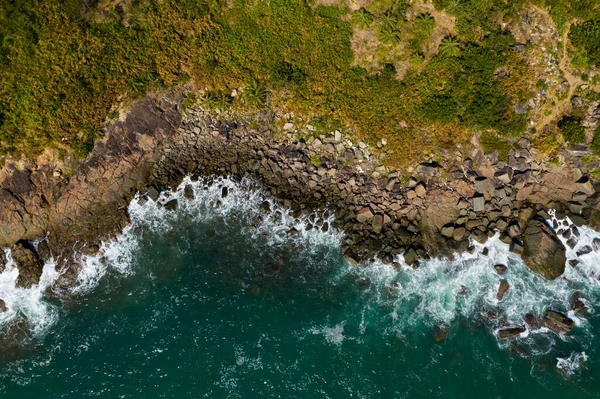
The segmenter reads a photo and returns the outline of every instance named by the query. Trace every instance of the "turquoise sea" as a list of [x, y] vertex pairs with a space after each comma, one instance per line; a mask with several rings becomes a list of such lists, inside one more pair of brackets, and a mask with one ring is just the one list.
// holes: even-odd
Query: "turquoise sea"
[[[569, 267], [563, 278], [549, 282], [529, 271], [496, 237], [453, 260], [430, 260], [416, 270], [402, 264], [398, 270], [377, 261], [365, 266], [352, 266], [343, 259], [340, 249], [344, 238], [337, 230], [323, 228], [327, 214], [307, 216], [298, 221], [272, 203], [267, 214], [261, 204], [267, 199], [253, 182], [218, 179], [212, 182], [184, 180], [194, 188], [194, 200], [183, 199], [183, 188], [174, 193], [163, 193], [159, 203], [178, 197], [179, 208], [172, 212], [151, 201], [135, 199], [129, 207], [132, 223], [114, 243], [107, 243], [101, 256], [81, 259], [84, 271], [70, 296], [59, 298], [44, 291], [56, 276], [52, 264], [47, 264], [41, 286], [27, 291], [13, 287], [18, 272], [10, 264], [0, 276], [0, 295], [10, 308], [0, 319], [4, 326], [19, 319], [22, 332], [0, 341], [0, 399], [41, 398], [533, 398], [600, 398], [600, 321], [598, 310], [600, 253], [581, 255], [579, 266]], [[574, 316], [577, 325], [568, 337], [545, 330], [528, 331], [512, 341], [498, 341], [496, 331], [502, 325], [523, 325], [523, 316], [530, 311], [542, 316], [547, 307], [567, 311], [574, 291], [584, 292], [589, 311]], [[492, 267], [499, 262], [508, 265], [509, 295], [499, 303], [495, 298], [500, 278]], [[579, 244], [568, 256], [600, 235], [583, 227]], [[449, 335], [438, 343], [434, 333], [442, 327]]]

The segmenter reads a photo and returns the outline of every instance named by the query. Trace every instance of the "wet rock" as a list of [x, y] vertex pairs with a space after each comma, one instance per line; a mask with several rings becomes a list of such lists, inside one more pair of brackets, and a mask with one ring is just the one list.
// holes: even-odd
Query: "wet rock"
[[178, 201], [177, 199], [173, 199], [164, 204], [165, 209], [172, 211], [176, 210], [178, 206]]
[[418, 266], [417, 255], [416, 251], [412, 248], [410, 248], [405, 252], [404, 257], [406, 264], [413, 267]]
[[538, 329], [541, 327], [541, 323], [539, 319], [532, 313], [527, 313], [524, 318], [526, 324], [527, 324], [530, 329]]
[[579, 260], [575, 259], [570, 259], [568, 262], [568, 264], [572, 267], [576, 267], [580, 262]]
[[521, 255], [523, 254], [524, 250], [522, 243], [523, 242], [521, 242], [517, 240], [513, 240], [510, 244], [509, 249], [509, 251], [516, 254]]
[[270, 213], [271, 211], [271, 207], [269, 202], [268, 201], [264, 201], [260, 204], [259, 209], [259, 211], [263, 213]]
[[185, 186], [184, 191], [184, 198], [188, 199], [189, 200], [193, 200], [194, 198], [194, 194], [193, 187], [189, 184]]
[[509, 288], [509, 284], [505, 280], [501, 280], [499, 286], [497, 293], [496, 298], [500, 301], [504, 298]]
[[4, 300], [0, 299], [0, 313], [3, 313], [7, 311], [8, 309], [8, 308]]
[[592, 244], [593, 250], [597, 252], [600, 251], [600, 239], [598, 238], [594, 238], [592, 242]]
[[529, 223], [524, 233], [522, 258], [528, 267], [532, 270], [551, 280], [556, 278], [564, 272], [566, 260], [565, 248], [561, 241], [557, 238], [553, 230], [548, 227], [542, 219], [534, 218]]
[[517, 337], [521, 334], [526, 331], [525, 327], [518, 326], [520, 327], [513, 327], [505, 328], [498, 330], [498, 335], [501, 340], [510, 339]]
[[18, 243], [11, 248], [12, 257], [19, 271], [19, 275], [16, 283], [17, 287], [28, 288], [38, 283], [42, 274], [43, 267], [42, 263], [33, 249], [27, 246], [22, 243]]
[[146, 194], [152, 201], [156, 202], [160, 194], [160, 193], [154, 186], [150, 186], [146, 188]]
[[3, 250], [1, 248], [0, 250], [0, 272], [1, 274], [4, 270], [7, 262], [6, 256]]
[[500, 264], [498, 264], [494, 266], [495, 271], [500, 275], [504, 275], [507, 272], [508, 268], [506, 265]]
[[570, 332], [573, 328], [574, 324], [573, 320], [569, 319], [567, 316], [562, 313], [552, 310], [548, 310], [545, 316], [543, 321], [545, 326], [555, 332], [564, 334]]
[[571, 308], [576, 312], [580, 312], [584, 310], [585, 310], [586, 301], [585, 296], [582, 292], [578, 291], [572, 295], [571, 302]]

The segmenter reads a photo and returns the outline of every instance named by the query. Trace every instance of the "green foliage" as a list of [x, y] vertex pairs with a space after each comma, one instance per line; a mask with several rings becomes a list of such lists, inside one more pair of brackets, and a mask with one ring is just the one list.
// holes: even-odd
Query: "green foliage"
[[[493, 76], [494, 69], [506, 63], [510, 38], [493, 30], [482, 36], [478, 17], [469, 21], [478, 36], [459, 35], [460, 39], [446, 38], [447, 47], [426, 64], [417, 40], [410, 62], [414, 69], [399, 83], [394, 66], [387, 59], [382, 72], [374, 75], [353, 66], [353, 55], [350, 43], [352, 24], [375, 26], [381, 42], [396, 44], [400, 38], [398, 27], [411, 3], [407, 0], [376, 0], [348, 17], [346, 8], [318, 6], [312, 9], [307, 2], [299, 0], [275, 0], [255, 2], [232, 0], [227, 2], [192, 0], [133, 1], [124, 16], [112, 10], [100, 10], [91, 4], [112, 4], [103, 0], [83, 3], [79, 0], [20, 0], [0, 4], [0, 153], [17, 152], [34, 153], [47, 146], [75, 151], [82, 156], [89, 150], [110, 108], [120, 100], [143, 95], [146, 90], [173, 85], [188, 80], [208, 89], [204, 95], [184, 98], [184, 107], [199, 103], [208, 108], [221, 109], [242, 105], [256, 109], [267, 105], [314, 119], [350, 125], [362, 138], [374, 140], [385, 135], [403, 159], [419, 155], [410, 150], [423, 143], [434, 145], [439, 136], [448, 142], [460, 139], [459, 132], [472, 128], [496, 129], [502, 134], [513, 134], [523, 127], [522, 117], [513, 115], [509, 94]], [[402, 119], [417, 128], [449, 125], [449, 129], [433, 129], [428, 136], [397, 127]], [[435, 21], [427, 14], [421, 14], [415, 22], [419, 31], [431, 30]], [[493, 13], [511, 7], [498, 0], [477, 5]], [[240, 86], [240, 101], [226, 94]], [[465, 6], [459, 2], [457, 18], [465, 18]]]
[[570, 143], [573, 144], [585, 143], [585, 130], [581, 122], [582, 122], [580, 118], [571, 116], [566, 116], [559, 121], [558, 125], [565, 140]]
[[416, 19], [415, 20], [415, 28], [422, 32], [429, 33], [434, 29], [435, 25], [435, 19], [428, 13], [423, 13], [419, 15], [418, 15]]
[[515, 148], [514, 145], [502, 138], [495, 134], [488, 132], [484, 132], [480, 137], [480, 142], [483, 148], [485, 153], [489, 153], [498, 152], [498, 159], [505, 162], [508, 161], [509, 152]]
[[245, 87], [242, 93], [242, 98], [245, 104], [250, 107], [255, 108], [259, 108], [265, 105], [267, 97], [267, 93], [264, 87], [258, 81], [253, 79], [250, 84]]
[[590, 62], [595, 65], [600, 66], [600, 18], [594, 20], [590, 20], [573, 25], [569, 34], [570, 42], [579, 49], [585, 51]]
[[445, 56], [454, 57], [458, 56], [460, 53], [460, 44], [459, 40], [455, 37], [449, 36], [451, 37], [446, 37], [441, 40], [439, 47], [439, 53]]
[[370, 26], [374, 19], [373, 15], [364, 8], [360, 8], [359, 10], [355, 11], [352, 15], [352, 21], [358, 28], [363, 29], [367, 28]]
[[594, 133], [594, 136], [592, 141], [590, 145], [590, 149], [594, 154], [599, 155], [600, 155], [600, 128], [597, 128]]
[[382, 31], [388, 31], [392, 32], [396, 29], [398, 21], [397, 17], [390, 13], [387, 13], [383, 15], [377, 21], [381, 32]]
[[391, 45], [399, 43], [401, 39], [401, 35], [400, 31], [396, 30], [383, 29], [379, 31], [378, 30], [377, 35], [378, 39], [383, 43], [387, 44], [391, 44]]

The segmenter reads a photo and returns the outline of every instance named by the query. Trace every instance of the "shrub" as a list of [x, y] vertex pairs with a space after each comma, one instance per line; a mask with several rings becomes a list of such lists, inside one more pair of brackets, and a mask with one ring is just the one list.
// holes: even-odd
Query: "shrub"
[[586, 138], [585, 134], [585, 130], [581, 122], [581, 118], [571, 116], [567, 116], [562, 118], [558, 125], [565, 140], [566, 141], [572, 144], [584, 143]]

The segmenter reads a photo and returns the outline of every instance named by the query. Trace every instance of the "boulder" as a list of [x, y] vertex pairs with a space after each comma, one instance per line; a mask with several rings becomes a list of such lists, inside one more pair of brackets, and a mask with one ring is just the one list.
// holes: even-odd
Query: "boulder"
[[505, 328], [498, 330], [498, 335], [501, 340], [514, 338], [519, 336], [522, 333], [526, 331], [526, 327], [517, 326], [519, 327], [513, 327]]
[[542, 275], [551, 281], [564, 273], [566, 260], [565, 248], [561, 241], [557, 238], [555, 232], [542, 220], [536, 217], [529, 222], [524, 232], [522, 257], [527, 266], [532, 270]]
[[562, 313], [552, 310], [548, 310], [545, 316], [543, 321], [545, 326], [550, 329], [557, 333], [562, 333], [564, 334], [570, 332], [573, 328], [574, 324], [573, 320], [569, 319], [567, 316]]
[[[184, 198], [188, 199], [189, 200], [193, 200], [194, 198], [194, 194], [193, 187], [189, 184], [184, 187]], [[223, 187], [224, 190], [226, 190], [226, 187]]]
[[579, 312], [585, 310], [585, 304], [586, 300], [584, 295], [582, 292], [577, 291], [572, 295], [571, 302], [572, 311]]
[[29, 247], [20, 243], [14, 245], [11, 249], [12, 258], [16, 265], [19, 272], [19, 274], [16, 285], [22, 288], [29, 288], [34, 285], [39, 283], [40, 278], [42, 274], [43, 265], [36, 253]]
[[480, 197], [474, 197], [473, 200], [473, 211], [476, 212], [483, 212], [485, 209], [485, 200], [483, 196], [478, 196]]
[[505, 280], [501, 280], [499, 286], [497, 293], [496, 298], [500, 301], [504, 298], [509, 288], [509, 284]]
[[4, 300], [0, 299], [0, 313], [3, 313], [7, 311], [8, 309]]
[[370, 208], [368, 207], [364, 207], [357, 213], [356, 217], [359, 223], [364, 223], [370, 221], [374, 216]]

